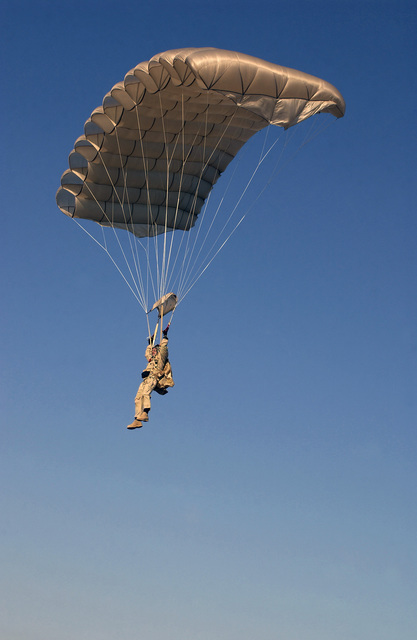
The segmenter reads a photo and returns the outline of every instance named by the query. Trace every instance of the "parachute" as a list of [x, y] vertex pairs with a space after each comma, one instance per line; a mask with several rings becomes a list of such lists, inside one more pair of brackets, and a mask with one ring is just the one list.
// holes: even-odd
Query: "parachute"
[[[84, 126], [84, 135], [78, 138], [69, 157], [69, 169], [63, 173], [56, 199], [60, 211], [77, 221], [93, 221], [117, 234], [121, 231], [127, 234], [133, 263], [127, 268], [133, 285], [123, 276], [146, 312], [149, 308], [148, 297], [152, 291], [155, 300], [175, 288], [179, 303], [212, 260], [213, 253], [190, 276], [190, 271], [197, 263], [202, 251], [192, 249], [188, 238], [183, 239], [205, 214], [212, 188], [242, 147], [254, 134], [271, 125], [287, 129], [319, 113], [327, 113], [339, 118], [344, 115], [345, 103], [337, 89], [321, 79], [244, 54], [212, 48], [187, 48], [168, 51], [139, 64], [127, 73], [123, 81], [116, 84], [104, 98], [102, 106], [94, 110]], [[176, 283], [171, 278], [171, 267], [182, 264]], [[96, 241], [108, 253], [107, 241]], [[122, 250], [123, 261], [127, 254]]]

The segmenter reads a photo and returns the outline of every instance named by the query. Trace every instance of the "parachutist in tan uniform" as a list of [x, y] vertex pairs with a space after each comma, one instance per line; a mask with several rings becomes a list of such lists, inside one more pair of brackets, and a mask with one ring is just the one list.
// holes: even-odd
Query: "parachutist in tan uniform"
[[133, 429], [143, 427], [142, 423], [149, 420], [148, 414], [151, 407], [150, 397], [153, 390], [162, 395], [167, 394], [167, 387], [174, 386], [171, 367], [168, 357], [168, 341], [167, 334], [169, 326], [163, 331], [163, 338], [160, 345], [151, 345], [151, 337], [145, 352], [145, 356], [149, 363], [142, 373], [143, 382], [139, 386], [135, 399], [135, 420], [126, 428]]

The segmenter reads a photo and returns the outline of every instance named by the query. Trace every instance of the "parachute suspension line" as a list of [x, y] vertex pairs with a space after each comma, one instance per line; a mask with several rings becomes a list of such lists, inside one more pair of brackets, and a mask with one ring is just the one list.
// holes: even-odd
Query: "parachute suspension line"
[[214, 260], [243, 221], [251, 209], [270, 183], [272, 179], [272, 176], [270, 179], [260, 192], [253, 203], [246, 211], [222, 243], [210, 259], [210, 254], [211, 254], [234, 214], [263, 162], [278, 142], [280, 138], [277, 138], [265, 153], [263, 149], [258, 162], [252, 174], [252, 175], [222, 228], [206, 255], [200, 268], [201, 270], [196, 272], [194, 279], [190, 278], [187, 283], [188, 287], [181, 295], [179, 299], [180, 301], [185, 298]]
[[[195, 273], [194, 269], [197, 262], [207, 241], [218, 214], [219, 213], [233, 180], [235, 174], [241, 158], [238, 158], [235, 164], [233, 172], [230, 177], [226, 188], [218, 205], [214, 214], [212, 215], [210, 224], [206, 232], [205, 236], [195, 257], [193, 263], [188, 271], [188, 274]], [[203, 213], [203, 219], [208, 208], [211, 195], [211, 191], [205, 203]], [[187, 283], [190, 279], [190, 276], [188, 275], [184, 278], [183, 289], [187, 287]], [[202, 229], [202, 223], [200, 227]]]
[[133, 295], [142, 307], [143, 307], [142, 301], [132, 287], [108, 250], [106, 246], [103, 245], [91, 234], [80, 224], [76, 218], [72, 217], [71, 219], [101, 248], [103, 249], [108, 256], [115, 267], [129, 288]]
[[[319, 121], [317, 116], [309, 119], [309, 129], [307, 130], [303, 139], [294, 150], [290, 156], [286, 157], [285, 163], [281, 169], [292, 161], [302, 148], [308, 144], [319, 135], [333, 123], [332, 119], [328, 121], [321, 126], [318, 125]], [[298, 130], [297, 127], [292, 127], [291, 130], [286, 132], [286, 140], [282, 152], [282, 156], [285, 149], [296, 135]]]
[[[190, 208], [190, 217], [192, 214], [195, 210], [195, 206], [197, 201], [197, 196], [203, 174], [207, 165], [205, 161], [206, 153], [207, 132], [208, 114], [209, 107], [208, 102], [208, 95], [207, 98], [207, 104], [205, 112], [204, 131], [203, 139], [202, 158], [201, 168], [199, 178], [197, 182], [192, 205]], [[186, 248], [184, 253], [184, 257], [181, 268], [179, 278], [178, 292], [181, 290], [181, 284], [185, 267], [185, 262], [189, 251], [190, 237], [189, 232], [187, 235]], [[203, 219], [198, 227], [195, 241], [198, 239], [199, 233]], [[191, 217], [189, 221], [191, 224]], [[190, 255], [191, 258], [192, 251]]]
[[229, 235], [223, 242], [216, 252], [209, 261], [204, 267], [201, 271], [189, 285], [185, 292], [180, 295], [179, 302], [180, 302], [185, 298], [201, 277], [211, 264], [233, 234], [243, 221], [246, 216], [246, 213], [239, 221]]
[[[139, 139], [141, 151], [141, 156], [143, 160], [143, 169], [145, 178], [147, 198], [147, 223], [150, 229], [152, 224], [156, 223], [151, 219], [152, 209], [150, 194], [149, 173], [149, 169], [147, 160], [145, 156], [144, 150], [142, 128], [141, 126], [138, 105], [135, 105], [135, 111], [138, 128]], [[149, 282], [150, 282], [155, 299], [157, 297], [156, 294], [155, 284], [151, 267], [149, 255], [150, 251], [150, 234], [148, 234], [146, 243], [147, 247], [146, 254], [147, 262], [146, 301], [148, 301], [149, 289]]]
[[[167, 262], [166, 267], [166, 278], [164, 283], [163, 290], [167, 290], [168, 285], [167, 276], [171, 259], [174, 239], [174, 235], [178, 214], [179, 207], [185, 166], [185, 125], [184, 102], [184, 96], [182, 92], [181, 97], [181, 129], [177, 136], [177, 141], [178, 141], [181, 133], [182, 147], [182, 158], [180, 178], [179, 184], [175, 215], [173, 225]], [[174, 262], [174, 269], [178, 255], [178, 252]], [[188, 160], [190, 152], [186, 155]]]
[[[318, 136], [322, 134], [325, 130], [336, 122], [334, 119], [326, 118], [321, 120], [317, 117], [308, 119], [310, 120], [310, 128], [308, 133], [308, 137], [306, 136], [304, 142], [300, 145], [299, 150]], [[318, 123], [322, 122], [321, 127]], [[322, 115], [321, 113], [317, 115]]]
[[[152, 269], [150, 264], [149, 251], [150, 247], [149, 242], [149, 235], [147, 239], [147, 247], [145, 248], [144, 246], [134, 234], [134, 225], [132, 221], [132, 226], [130, 238], [133, 236], [137, 239], [135, 244], [137, 261], [140, 266], [140, 258], [137, 246], [140, 245], [145, 252], [146, 260], [146, 292], [145, 289], [145, 285], [143, 285], [145, 304], [145, 310], [147, 312], [149, 292], [149, 283], [150, 281], [155, 296], [155, 286], [152, 273]], [[136, 115], [138, 126], [139, 138], [141, 146], [141, 151], [143, 162], [143, 169], [145, 177], [146, 188], [148, 225], [151, 229], [151, 223], [154, 224], [151, 220], [152, 208], [150, 201], [150, 196], [149, 173], [147, 163], [147, 159], [145, 158], [143, 144], [143, 138], [138, 109], [136, 105]]]
[[[161, 95], [159, 92], [159, 100], [164, 142], [166, 150], [166, 208], [163, 253], [161, 263], [161, 275], [159, 291], [160, 298], [166, 291], [168, 272], [171, 256], [174, 238], [174, 233], [178, 216], [185, 165], [185, 152], [184, 127], [185, 123], [184, 110], [184, 98], [182, 94], [181, 99], [181, 127], [179, 132], [175, 134], [171, 157], [169, 157], [169, 147], [166, 132], [164, 118], [164, 113], [162, 105]], [[169, 244], [168, 255], [167, 254], [168, 213], [170, 188], [170, 172], [171, 164], [177, 149], [180, 138], [180, 133], [182, 136], [182, 158], [180, 178], [180, 182], [178, 186], [178, 193], [174, 218], [171, 231], [172, 231], [171, 240]], [[192, 145], [187, 155], [187, 159], [192, 150]]]
[[[181, 137], [182, 145], [181, 168], [177, 199], [170, 243], [169, 253], [165, 269], [165, 278], [161, 290], [162, 292], [167, 291], [179, 257], [185, 234], [181, 234], [181, 239], [177, 248], [172, 268], [169, 269], [171, 261], [174, 244], [176, 226], [181, 198], [181, 191], [183, 182], [186, 163], [191, 155], [195, 143], [199, 135], [199, 131], [195, 132], [193, 143], [189, 145], [189, 149], [186, 154], [185, 147], [185, 123], [184, 100], [184, 95], [182, 92], [181, 97], [181, 129], [176, 135], [176, 140], [172, 155], [173, 156]], [[185, 228], [189, 230], [193, 213], [195, 206], [192, 206], [186, 221]], [[198, 192], [199, 181], [196, 188]], [[190, 235], [187, 233], [187, 241]], [[178, 275], [175, 281], [180, 276]], [[168, 276], [169, 271], [171, 275]]]
[[147, 323], [148, 335], [148, 336], [152, 335], [150, 333], [150, 326], [149, 317], [148, 313], [145, 313]]
[[[134, 229], [134, 224], [132, 220], [132, 216], [130, 215], [130, 223], [128, 220], [125, 213], [125, 207], [122, 206], [123, 217], [127, 228], [129, 229], [129, 224], [131, 224], [131, 229], [132, 233], [127, 233], [132, 259], [135, 269], [137, 280], [137, 285], [140, 289], [146, 312], [146, 296], [142, 273], [140, 265], [140, 260], [137, 249], [137, 243], [133, 242], [135, 237], [133, 233]], [[127, 172], [125, 168], [121, 151], [120, 142], [117, 127], [115, 131], [119, 155], [120, 165], [123, 177], [123, 205], [125, 200], [125, 194], [126, 196], [127, 206], [130, 212], [131, 210], [131, 206], [129, 199], [127, 185]], [[131, 274], [133, 279], [133, 274]]]
[[[118, 236], [113, 225], [113, 221], [109, 217], [105, 210], [89, 186], [87, 182], [84, 182], [84, 185], [87, 189], [101, 211], [109, 226], [113, 228], [113, 232], [119, 246], [119, 248], [123, 256], [136, 290], [134, 294], [140, 305], [144, 308], [144, 302], [141, 296], [141, 293], [138, 288], [134, 278], [128, 261]], [[129, 287], [129, 288], [133, 293], [133, 288], [128, 282], [127, 278], [122, 272], [120, 268], [116, 263], [115, 259], [111, 255], [107, 247], [100, 244], [82, 225], [77, 222], [77, 223], [87, 234], [90, 237], [106, 252]], [[111, 183], [112, 183], [113, 191], [116, 191], [110, 176], [106, 165], [99, 151], [98, 154], [100, 158]]]
[[[232, 183], [240, 162], [240, 156], [238, 155], [237, 159], [235, 158], [233, 171], [230, 176], [227, 186], [217, 207], [215, 213], [211, 217], [211, 221], [201, 245], [192, 265], [188, 272], [189, 274], [196, 273], [195, 266], [207, 241], [213, 226], [223, 204], [225, 198], [229, 190]], [[208, 208], [211, 192], [210, 192], [209, 196], [205, 203], [202, 218], [202, 223]], [[188, 282], [191, 280], [191, 276], [187, 275], [183, 286], [186, 287]], [[217, 242], [218, 238], [214, 241], [214, 245]], [[211, 248], [208, 253], [210, 255]], [[201, 224], [200, 228], [202, 228], [202, 224]], [[222, 232], [218, 235], [220, 236]]]
[[[312, 118], [310, 121], [310, 126], [303, 140], [294, 151], [291, 156], [287, 156], [285, 152], [292, 140], [297, 134], [296, 128], [294, 126], [291, 131], [285, 130], [284, 142], [280, 154], [274, 165], [269, 178], [264, 185], [258, 194], [255, 200], [249, 208], [245, 215], [247, 214], [271, 183], [274, 177], [280, 173], [293, 159], [300, 151], [300, 150], [331, 125], [333, 121], [329, 121], [323, 126], [321, 128], [317, 126], [317, 118]], [[278, 141], [277, 139], [265, 156], [269, 154], [272, 148]], [[285, 153], [285, 163], [283, 160]], [[313, 132], [315, 128], [317, 131]], [[268, 132], [269, 127], [267, 129]]]
[[[143, 291], [136, 281], [131, 269], [129, 261], [127, 258], [119, 237], [114, 226], [114, 212], [111, 220], [89, 187], [88, 183], [84, 183], [105, 217], [113, 231], [113, 233], [116, 239], [133, 283], [137, 292], [138, 296], [134, 296], [138, 299], [139, 295], [141, 305], [145, 310], [145, 301]], [[99, 149], [98, 151], [98, 156], [105, 170], [114, 194], [115, 194], [121, 208], [126, 226], [127, 224], [124, 203], [120, 198], [105, 161]], [[123, 164], [117, 129], [115, 131], [118, 146], [120, 163], [124, 178], [124, 186], [123, 193], [126, 191], [126, 177]], [[110, 257], [109, 249], [106, 249], [106, 250]], [[112, 205], [114, 208], [114, 197], [113, 199]], [[114, 258], [111, 258], [113, 263], [115, 263]], [[125, 275], [123, 280], [127, 281]], [[121, 272], [120, 268], [117, 269]], [[133, 251], [131, 247], [132, 255]]]
[[[179, 302], [185, 298], [200, 278], [208, 268], [243, 221], [253, 207], [271, 183], [274, 177], [281, 172], [293, 157], [306, 145], [324, 130], [334, 122], [330, 120], [323, 126], [319, 128], [316, 122], [311, 122], [309, 130], [306, 134], [304, 139], [292, 155], [291, 158], [287, 158], [285, 163], [281, 163], [285, 150], [292, 138], [296, 135], [296, 131], [292, 131], [290, 136], [286, 135], [281, 151], [269, 178], [257, 195], [255, 199], [248, 208], [232, 230], [211, 258], [194, 279], [190, 281], [187, 289], [179, 297]], [[259, 162], [248, 184], [235, 206], [226, 223], [206, 256], [206, 260], [216, 243], [222, 234], [233, 214], [237, 208], [260, 166], [278, 142], [278, 137], [265, 153], [262, 150]], [[266, 135], [268, 135], [269, 126], [266, 130]], [[266, 136], [263, 148], [265, 148], [266, 142]], [[277, 168], [281, 164], [280, 169]]]
[[[204, 134], [199, 130], [195, 133], [193, 142], [189, 147], [189, 151], [185, 154], [185, 126], [184, 103], [184, 98], [182, 95], [182, 125], [181, 132], [177, 134], [177, 139], [175, 144], [174, 151], [178, 143], [180, 133], [182, 133], [182, 152], [181, 175], [175, 215], [173, 227], [173, 231], [175, 231], [176, 222], [179, 208], [184, 171], [186, 163], [192, 152], [194, 144], [200, 135], [206, 141], [207, 131], [207, 112], [206, 115], [204, 129]], [[183, 260], [183, 266], [189, 250], [190, 234], [181, 234], [181, 239], [177, 248], [173, 266], [170, 270], [171, 276], [164, 283], [165, 290], [172, 278], [181, 250], [184, 240], [185, 235], [187, 237]], [[186, 229], [190, 227], [192, 218], [194, 214], [197, 198], [198, 190], [201, 182], [202, 176], [206, 168], [211, 157], [211, 155], [205, 165], [203, 165], [197, 182], [192, 205], [185, 225]], [[171, 245], [169, 259], [169, 264], [171, 260], [171, 252], [174, 240], [174, 232], [171, 239]], [[181, 269], [174, 280], [176, 281], [181, 278]], [[166, 274], [168, 271], [168, 263], [166, 269]]]
[[[180, 301], [184, 299], [214, 260], [237, 229], [241, 224], [247, 215], [251, 207], [249, 207], [210, 259], [210, 256], [219, 241], [245, 195], [254, 179], [259, 169], [267, 157], [280, 139], [278, 137], [272, 144], [266, 152], [264, 151], [266, 140], [257, 164], [249, 180], [219, 233], [207, 253], [194, 278], [189, 277], [187, 283], [184, 283], [184, 287], [185, 293], [181, 293]], [[218, 210], [223, 202], [223, 199], [219, 205]], [[262, 194], [266, 187], [264, 187], [261, 192]], [[259, 199], [260, 193], [255, 201]], [[203, 248], [201, 246], [199, 254]]]
[[179, 304], [177, 304], [172, 311], [170, 319], [167, 325], [167, 328], [169, 328], [172, 322], [175, 311], [178, 305]]
[[[204, 173], [209, 165], [209, 163], [217, 149], [227, 130], [230, 125], [230, 121], [225, 130], [207, 159], [206, 158], [206, 149], [208, 130], [208, 118], [210, 107], [207, 94], [207, 103], [205, 113], [205, 118], [204, 143], [202, 151], [202, 160], [201, 169], [195, 192], [193, 206], [195, 207], [197, 200], [198, 192]], [[187, 236], [187, 250], [184, 256], [183, 264], [179, 281], [179, 296], [183, 285], [183, 283], [187, 273], [197, 243], [200, 235], [200, 232], [204, 224], [207, 207], [206, 205], [203, 210], [191, 250], [188, 249], [191, 241], [191, 236]], [[186, 264], [187, 256], [188, 256], [187, 266]], [[231, 119], [232, 121], [235, 114], [234, 114]], [[235, 112], [236, 114], [237, 109], [236, 107]]]
[[[130, 253], [132, 257], [136, 272], [137, 280], [132, 271], [131, 265], [127, 257], [114, 224], [114, 207], [115, 201], [113, 196], [112, 201], [112, 219], [110, 225], [113, 229], [113, 233], [117, 241], [125, 263], [135, 287], [142, 300], [141, 306], [146, 310], [146, 302], [142, 280], [139, 274], [138, 265], [136, 260], [132, 243], [131, 235], [128, 233], [129, 239]], [[125, 170], [122, 156], [117, 128], [115, 130], [115, 137], [117, 142], [120, 165], [123, 178], [123, 183], [122, 200], [120, 197], [111, 176], [105, 161], [100, 151], [97, 153], [106, 172], [114, 194], [118, 201], [123, 215], [124, 222], [127, 228], [130, 226], [126, 216], [125, 205], [125, 195], [127, 192], [126, 188], [127, 174]], [[126, 205], [130, 207], [129, 200]]]
[[[163, 293], [164, 284], [166, 277], [165, 269], [166, 263], [166, 251], [167, 239], [168, 217], [169, 195], [170, 170], [171, 162], [169, 156], [168, 142], [167, 140], [161, 94], [159, 90], [158, 94], [163, 135], [166, 152], [166, 187], [165, 210], [164, 236], [161, 263], [161, 272], [159, 286], [158, 298], [162, 297]], [[174, 154], [176, 145], [175, 143], [172, 154]], [[162, 330], [162, 318], [161, 320], [161, 332]]]
[[[225, 127], [223, 132], [207, 159], [205, 159], [207, 135], [208, 131], [208, 124], [209, 104], [207, 104], [206, 112], [204, 140], [203, 155], [203, 162], [194, 198], [194, 207], [196, 203], [198, 190], [204, 173], [232, 123], [239, 107], [236, 105], [235, 110]], [[185, 288], [187, 279], [189, 279], [190, 264], [201, 229], [203, 225], [207, 207], [204, 207], [197, 233], [190, 253], [188, 251], [188, 246], [190, 241], [190, 237], [187, 238], [187, 250], [184, 256], [183, 264], [180, 276], [178, 295], [179, 299], [181, 299], [181, 291]], [[203, 245], [202, 245], [199, 252], [201, 252]]]
[[[114, 225], [114, 205], [119, 202], [126, 227], [134, 231], [133, 215], [126, 215], [131, 208], [127, 184], [128, 171], [125, 167], [117, 128], [115, 134], [117, 142], [123, 183], [122, 189], [116, 187], [102, 154], [99, 149], [98, 154], [113, 190], [112, 213], [106, 212], [86, 181], [85, 186], [100, 209], [109, 226], [111, 226], [130, 275], [133, 285], [129, 281], [110, 252], [102, 226], [103, 242], [101, 243], [88, 232], [77, 220], [73, 219], [94, 242], [103, 249], [127, 285], [137, 301], [146, 312], [148, 307], [149, 284], [151, 284], [155, 298], [162, 297], [174, 276], [174, 272], [180, 253], [181, 246], [185, 240], [185, 250], [179, 272], [175, 278], [178, 283], [178, 304], [185, 298], [214, 260], [243, 221], [275, 176], [279, 159], [270, 177], [253, 202], [219, 246], [219, 242], [241, 203], [260, 167], [278, 142], [278, 139], [267, 149], [268, 127], [256, 167], [221, 230], [197, 267], [200, 258], [207, 246], [213, 225], [219, 213], [238, 167], [240, 156], [235, 159], [235, 165], [226, 190], [213, 216], [210, 216], [210, 222], [207, 230], [203, 229], [211, 194], [210, 190], [203, 207], [195, 234], [181, 234], [181, 242], [173, 263], [173, 268], [169, 275], [169, 267], [173, 258], [174, 236], [180, 203], [186, 161], [190, 156], [193, 144], [186, 151], [185, 140], [184, 96], [182, 96], [181, 111], [182, 127], [172, 140], [173, 144], [169, 148], [163, 113], [162, 99], [159, 95], [161, 122], [166, 153], [166, 201], [163, 245], [158, 248], [158, 238], [155, 234], [155, 257], [157, 265], [156, 283], [153, 278], [149, 253], [150, 237], [147, 238], [147, 248], [132, 232], [127, 234], [133, 265], [133, 271]], [[188, 229], [197, 204], [199, 188], [204, 174], [228, 129], [233, 119], [234, 113], [226, 126], [219, 140], [206, 159], [209, 114], [210, 104], [206, 105], [204, 121], [195, 135], [194, 142], [198, 136], [203, 136], [202, 161], [186, 226]], [[170, 172], [174, 155], [180, 143], [182, 147], [182, 161], [171, 241], [167, 241], [170, 179]], [[140, 125], [139, 113], [136, 106], [140, 144], [142, 148], [143, 167], [147, 192], [147, 204], [149, 227], [156, 224], [152, 218], [152, 208], [150, 201], [149, 163], [143, 152], [143, 137]], [[331, 121], [318, 128], [314, 117], [304, 139], [290, 158], [286, 158], [285, 165], [309, 142], [330, 125]], [[138, 247], [142, 248], [146, 258], [146, 282], [145, 284]], [[293, 130], [285, 139], [281, 152], [281, 157], [290, 139], [297, 133]], [[147, 315], [148, 328], [150, 332], [149, 319]], [[201, 234], [202, 242], [198, 244]]]
[[[162, 297], [164, 290], [164, 282], [166, 278], [166, 252], [168, 225], [169, 190], [171, 160], [169, 157], [168, 143], [166, 133], [160, 94], [159, 95], [161, 113], [161, 121], [164, 140], [164, 146], [166, 151], [165, 155], [166, 159], [166, 173], [165, 196], [165, 210], [164, 231], [160, 234], [155, 235], [154, 246], [157, 274], [157, 278], [156, 285], [158, 298]], [[163, 236], [162, 248], [159, 247], [159, 235]], [[176, 144], [175, 143], [172, 153], [173, 155], [175, 152]]]
[[[156, 269], [156, 281], [154, 284], [148, 250], [147, 257], [148, 270], [151, 280], [154, 296], [160, 298], [163, 294], [166, 286], [168, 267], [171, 258], [174, 238], [174, 234], [172, 235], [168, 258], [167, 257], [167, 241], [168, 223], [167, 216], [169, 201], [169, 195], [170, 169], [173, 158], [182, 132], [183, 150], [183, 158], [188, 158], [192, 151], [193, 145], [191, 145], [186, 157], [185, 154], [185, 142], [184, 138], [185, 132], [184, 101], [182, 95], [182, 122], [181, 131], [177, 134], [170, 159], [169, 154], [167, 137], [163, 115], [164, 111], [161, 99], [160, 93], [159, 96], [161, 123], [164, 139], [164, 144], [166, 151], [166, 210], [164, 230], [164, 242], [161, 257], [161, 253], [158, 240], [158, 234], [155, 233], [154, 242], [154, 249]], [[145, 162], [145, 155], [143, 145], [143, 137], [141, 133], [140, 118], [138, 109], [136, 105], [136, 112], [142, 156], [144, 160], [144, 169], [147, 191], [148, 224], [150, 228], [152, 224], [156, 225], [151, 216], [150, 188], [149, 183], [149, 169]], [[173, 232], [175, 229], [179, 209], [184, 171], [185, 160], [181, 168], [181, 175], [173, 226]], [[150, 241], [150, 233], [148, 239], [148, 249]], [[194, 141], [197, 139], [198, 133], [195, 136]]]
[[101, 233], [102, 233], [102, 237], [103, 247], [101, 248], [104, 248], [106, 252], [108, 251], [107, 244], [107, 240], [106, 235], [104, 232], [104, 227], [100, 225]]
[[[200, 134], [197, 130], [194, 136], [193, 144], [189, 145], [189, 151], [185, 154], [185, 120], [184, 111], [182, 110], [182, 148], [181, 176], [177, 201], [175, 218], [173, 227], [173, 231], [174, 233], [180, 203], [182, 185], [185, 166], [188, 159], [191, 155], [194, 144]], [[179, 244], [177, 248], [173, 266], [170, 273], [173, 273], [179, 258], [185, 235], [187, 236], [185, 252], [185, 256], [188, 249], [189, 237], [189, 233], [185, 234], [182, 234]], [[189, 231], [189, 227], [195, 209], [194, 204], [191, 207], [184, 227]], [[173, 232], [171, 240], [171, 246], [173, 246], [174, 238], [174, 234]], [[196, 190], [198, 191], [199, 182], [198, 180]], [[178, 273], [176, 280], [181, 276]], [[173, 279], [171, 276], [169, 280]]]

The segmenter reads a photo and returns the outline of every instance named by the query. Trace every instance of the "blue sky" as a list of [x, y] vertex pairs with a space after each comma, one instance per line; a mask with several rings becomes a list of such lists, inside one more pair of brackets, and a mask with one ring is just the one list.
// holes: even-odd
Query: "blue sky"
[[[3, 4], [2, 37], [3, 204], [2, 297], [2, 555], [0, 636], [12, 640], [103, 640], [145, 638], [152, 640], [353, 640], [416, 638], [416, 481], [417, 367], [416, 155], [415, 146], [416, 81], [412, 63], [416, 55], [417, 10], [414, 2], [252, 2], [171, 3], [109, 2], [16, 2]], [[150, 423], [140, 431], [126, 432], [142, 367], [147, 326], [141, 310], [110, 263], [56, 207], [55, 196], [68, 155], [88, 116], [105, 94], [132, 67], [159, 52], [184, 46], [211, 46], [239, 51], [325, 78], [339, 89], [347, 102], [347, 114], [300, 151], [282, 171], [177, 312], [170, 335], [170, 351], [176, 385], [165, 398], [154, 398]]]

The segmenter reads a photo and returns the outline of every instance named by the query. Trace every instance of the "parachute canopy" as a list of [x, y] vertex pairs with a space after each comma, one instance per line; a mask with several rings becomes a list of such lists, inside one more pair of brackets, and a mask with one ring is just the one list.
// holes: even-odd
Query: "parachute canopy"
[[286, 129], [319, 112], [329, 113], [338, 118], [344, 115], [345, 105], [342, 96], [331, 84], [315, 77], [243, 54], [212, 48], [187, 48], [168, 51], [136, 66], [104, 97], [103, 105], [95, 110], [85, 124], [84, 133], [77, 141], [69, 157], [69, 169], [63, 174], [56, 198], [59, 207], [67, 216], [95, 221], [103, 226], [124, 229], [139, 237], [149, 237], [177, 229], [187, 231], [194, 226], [204, 202], [220, 175], [250, 137], [270, 124]]

